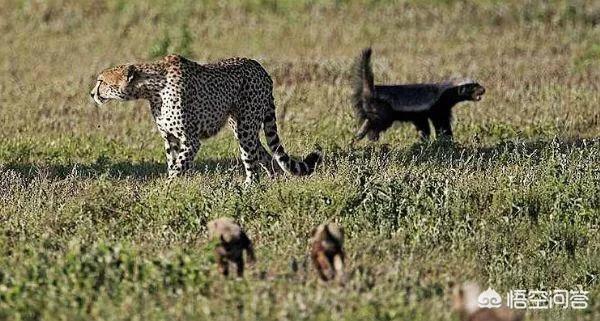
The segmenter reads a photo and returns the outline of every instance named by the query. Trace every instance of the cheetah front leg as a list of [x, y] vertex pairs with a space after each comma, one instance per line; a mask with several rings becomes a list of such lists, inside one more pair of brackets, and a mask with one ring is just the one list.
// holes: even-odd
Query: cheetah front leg
[[190, 168], [193, 163], [195, 157], [200, 145], [199, 139], [179, 139], [172, 135], [168, 135], [166, 145], [168, 144], [167, 154], [168, 168], [168, 175], [169, 179], [179, 176]]
[[170, 178], [178, 175], [171, 172], [175, 167], [174, 161], [177, 157], [180, 148], [179, 141], [174, 135], [161, 132], [161, 136], [163, 137], [164, 143], [165, 152], [167, 161], [167, 167]]

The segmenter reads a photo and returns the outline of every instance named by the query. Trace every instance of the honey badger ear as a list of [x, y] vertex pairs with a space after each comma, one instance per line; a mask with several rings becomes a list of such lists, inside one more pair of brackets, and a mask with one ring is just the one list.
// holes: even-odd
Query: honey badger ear
[[458, 87], [458, 94], [462, 96], [463, 95], [467, 94], [468, 89], [468, 85], [462, 85]]

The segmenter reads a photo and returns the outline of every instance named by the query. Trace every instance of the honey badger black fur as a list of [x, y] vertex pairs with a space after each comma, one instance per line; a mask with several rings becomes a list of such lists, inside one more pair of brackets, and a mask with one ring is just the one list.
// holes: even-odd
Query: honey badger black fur
[[244, 270], [244, 261], [243, 252], [246, 251], [247, 257], [250, 264], [256, 261], [252, 242], [244, 231], [232, 218], [222, 217], [207, 223], [209, 237], [218, 243], [214, 251], [216, 258], [219, 272], [225, 276], [229, 276], [229, 267], [230, 263], [235, 265], [237, 269], [237, 276], [242, 278]]
[[452, 137], [451, 119], [453, 106], [462, 101], [479, 101], [485, 92], [485, 88], [476, 82], [471, 80], [450, 81], [443, 83], [395, 85], [374, 85], [374, 79], [370, 60], [372, 52], [371, 48], [365, 48], [357, 60], [355, 75], [352, 102], [355, 113], [360, 123], [360, 127], [355, 137], [355, 142], [367, 136], [372, 141], [378, 140], [381, 133], [388, 129], [396, 121], [412, 122], [416, 127], [420, 137], [426, 140], [430, 135], [430, 128], [429, 121], [431, 121], [435, 130], [437, 138], [444, 137]]

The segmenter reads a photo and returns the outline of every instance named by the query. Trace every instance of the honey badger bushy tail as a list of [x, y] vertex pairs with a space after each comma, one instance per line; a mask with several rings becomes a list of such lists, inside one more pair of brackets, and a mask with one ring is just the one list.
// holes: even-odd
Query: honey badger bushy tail
[[357, 60], [356, 60], [354, 68], [352, 103], [355, 114], [359, 121], [359, 123], [363, 123], [367, 118], [366, 112], [363, 108], [363, 101], [368, 98], [372, 97], [374, 90], [374, 78], [370, 59], [371, 61], [372, 48], [364, 48]]
[[264, 131], [267, 139], [267, 143], [275, 159], [281, 168], [286, 172], [293, 175], [308, 175], [312, 173], [317, 165], [321, 160], [321, 154], [318, 150], [309, 154], [301, 162], [290, 157], [285, 151], [282, 145], [278, 134], [276, 122], [275, 109], [273, 104], [273, 108], [266, 114], [264, 121]]

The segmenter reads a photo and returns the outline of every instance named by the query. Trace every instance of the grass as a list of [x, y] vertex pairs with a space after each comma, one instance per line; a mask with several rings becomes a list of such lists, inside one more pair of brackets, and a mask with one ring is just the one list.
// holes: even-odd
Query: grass
[[[471, 279], [504, 293], [511, 289], [582, 289], [590, 291], [590, 307], [584, 311], [567, 310], [527, 311], [527, 320], [596, 320], [600, 314], [600, 114], [598, 45], [600, 9], [594, 1], [363, 1], [242, 1], [222, 2], [105, 0], [87, 3], [73, 0], [28, 1], [0, 0], [0, 27], [4, 40], [0, 50], [0, 220], [0, 320], [458, 320], [450, 309], [450, 284]], [[287, 150], [303, 156], [318, 144], [324, 148], [325, 162], [311, 178], [281, 177], [242, 189], [244, 176], [235, 141], [228, 129], [203, 144], [192, 173], [167, 185], [163, 147], [145, 102], [112, 103], [98, 110], [87, 97], [98, 71], [113, 64], [149, 60], [174, 50], [202, 62], [235, 55], [257, 58], [274, 77], [281, 132]], [[475, 78], [488, 88], [484, 101], [459, 105], [455, 110], [456, 145], [419, 144], [412, 126], [400, 125], [386, 133], [379, 144], [348, 145], [355, 127], [349, 105], [351, 65], [360, 48], [373, 44], [376, 82], [415, 82], [440, 80], [457, 74]], [[258, 262], [242, 281], [226, 280], [218, 276], [206, 235], [206, 221], [219, 216], [230, 216], [240, 221], [256, 243]], [[349, 281], [346, 287], [322, 285], [306, 261], [308, 232], [326, 219], [339, 222], [346, 228]], [[291, 273], [290, 261], [300, 261], [300, 273]]]

